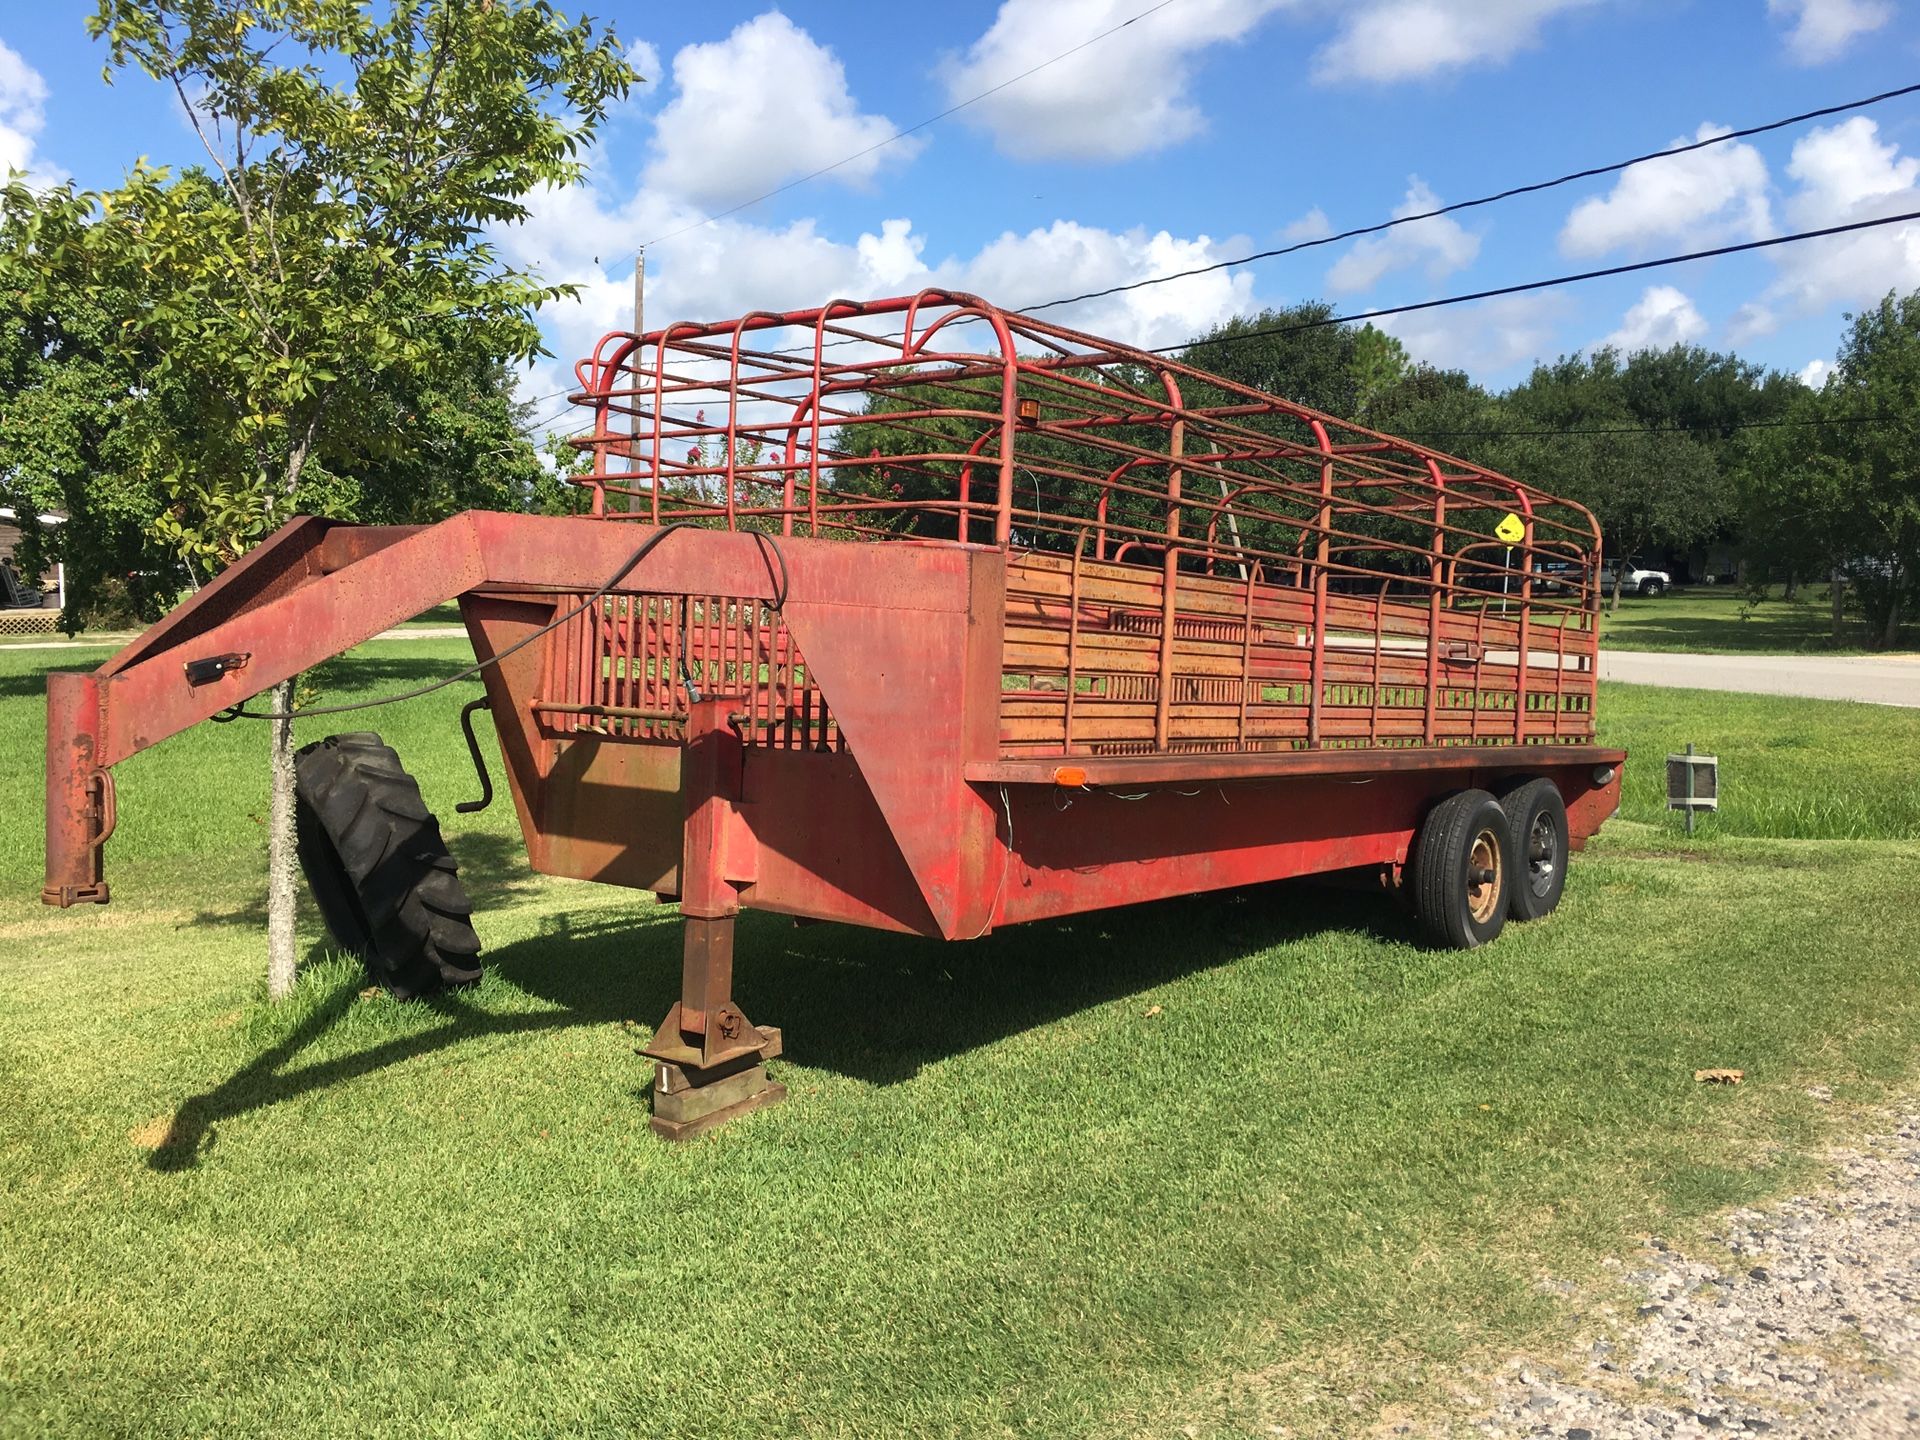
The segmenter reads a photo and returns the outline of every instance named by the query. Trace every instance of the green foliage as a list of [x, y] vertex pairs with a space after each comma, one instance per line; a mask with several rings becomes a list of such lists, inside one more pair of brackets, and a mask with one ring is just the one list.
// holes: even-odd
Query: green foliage
[[1308, 302], [1295, 306], [1232, 319], [1209, 330], [1179, 356], [1185, 363], [1245, 385], [1331, 415], [1348, 417], [1356, 410], [1356, 330], [1325, 323], [1336, 312], [1325, 302]]
[[175, 89], [206, 150], [206, 164], [177, 173], [137, 161], [121, 185], [101, 192], [10, 186], [0, 216], [0, 495], [23, 511], [65, 510], [71, 523], [26, 541], [24, 560], [66, 563], [73, 625], [111, 601], [148, 620], [297, 510], [371, 521], [427, 521], [469, 506], [562, 511], [582, 504], [522, 432], [528, 417], [511, 402], [511, 367], [539, 351], [536, 306], [568, 291], [500, 261], [486, 228], [522, 218], [532, 189], [578, 178], [581, 148], [634, 77], [611, 34], [527, 1], [409, 0], [374, 8], [343, 0], [99, 0], [87, 27], [107, 43], [109, 81], [132, 69]]
[[1609, 553], [1625, 559], [1653, 546], [1676, 552], [1721, 534], [1732, 511], [1731, 495], [1719, 460], [1720, 436], [1688, 428], [1689, 409], [1710, 410], [1687, 399], [1688, 373], [1722, 374], [1721, 358], [1674, 351], [1639, 353], [1625, 361], [1610, 348], [1536, 367], [1529, 380], [1503, 397], [1514, 432], [1496, 446], [1497, 468], [1584, 505], [1597, 516]]
[[[1796, 384], [1784, 416], [1792, 425], [1752, 434], [1743, 449], [1739, 477], [1755, 584], [1840, 573], [1858, 593], [1867, 644], [1881, 649], [1898, 644], [1901, 623], [1920, 603], [1920, 395], [1920, 292], [1905, 298], [1890, 294], [1875, 309], [1850, 319], [1834, 375], [1818, 393]], [[1833, 640], [1842, 640], [1843, 615], [1835, 606]]]
[[1377, 403], [1396, 389], [1407, 377], [1411, 367], [1405, 348], [1399, 340], [1379, 330], [1369, 323], [1353, 336], [1353, 352], [1348, 366], [1354, 393], [1354, 418], [1368, 422]]
[[1859, 590], [1873, 643], [1891, 645], [1920, 585], [1920, 291], [1901, 298], [1890, 294], [1875, 309], [1855, 317], [1840, 349], [1834, 377], [1821, 398], [1831, 418], [1874, 416], [1873, 423], [1837, 423], [1819, 432], [1819, 465], [1839, 477], [1847, 500], [1844, 517], [1824, 512], [1825, 523], [1842, 525], [1850, 543], [1846, 569]]
[[[103, 262], [94, 249], [89, 200], [65, 185], [34, 193], [16, 180], [0, 199], [0, 498], [23, 516], [22, 562], [33, 572], [57, 560], [66, 565], [69, 605], [64, 621], [70, 630], [90, 616], [107, 614], [118, 620], [154, 618], [188, 581], [177, 556], [152, 530], [169, 501], [163, 484], [140, 466], [141, 419], [176, 404], [176, 390], [151, 380], [154, 350], [145, 335], [122, 324], [137, 308], [139, 283], [122, 268]], [[50, 511], [69, 515], [68, 524], [43, 531], [30, 517]]]
[[[133, 469], [170, 498], [155, 531], [201, 567], [217, 569], [297, 509], [368, 518], [426, 519], [475, 498], [511, 498], [535, 487], [531, 447], [515, 442], [500, 367], [540, 352], [534, 309], [569, 292], [501, 262], [484, 228], [524, 218], [529, 191], [578, 179], [580, 148], [634, 77], [613, 37], [587, 21], [569, 22], [543, 3], [408, 0], [377, 8], [345, 0], [99, 0], [88, 29], [107, 43], [110, 71], [138, 70], [176, 90], [207, 151], [207, 167], [178, 173], [139, 162], [119, 187], [96, 195], [87, 242], [101, 271], [140, 278], [138, 317], [122, 325], [149, 354], [148, 382], [171, 403], [141, 404]], [[481, 472], [452, 476], [449, 461]]]

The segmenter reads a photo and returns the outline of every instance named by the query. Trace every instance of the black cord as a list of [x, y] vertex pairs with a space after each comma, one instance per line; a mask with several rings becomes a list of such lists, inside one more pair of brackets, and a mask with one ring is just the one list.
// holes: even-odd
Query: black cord
[[1845, 103], [1820, 108], [1767, 123], [1736, 130], [1672, 148], [1577, 171], [1548, 180], [1516, 186], [1489, 195], [1450, 204], [1435, 209], [1202, 266], [1023, 307], [1020, 313], [1030, 314], [1055, 307], [1119, 294], [1251, 263], [1381, 233], [1391, 229], [1618, 172], [1637, 165], [1678, 156], [1852, 110], [1861, 109], [1920, 92], [1919, 83]]
[[[220, 724], [238, 719], [281, 720], [345, 713], [384, 706], [421, 697], [476, 675], [564, 625], [600, 602], [667, 536], [679, 530], [703, 528], [689, 522], [674, 522], [654, 530], [600, 588], [573, 608], [496, 655], [416, 689], [373, 699], [287, 711], [254, 712], [244, 709], [244, 702], [209, 718]], [[748, 531], [762, 550], [771, 580], [777, 577], [770, 606], [776, 613], [784, 609], [790, 587], [790, 573], [783, 553], [774, 538], [759, 531]]]
[[1619, 265], [1430, 300], [1285, 325], [1256, 328], [1148, 349], [1143, 353], [1166, 354], [1195, 351], [1208, 346], [1224, 346], [1264, 338], [1541, 290], [1595, 279], [1624, 275], [1690, 262], [1857, 232], [1882, 226], [1920, 220], [1920, 210], [1638, 262]]

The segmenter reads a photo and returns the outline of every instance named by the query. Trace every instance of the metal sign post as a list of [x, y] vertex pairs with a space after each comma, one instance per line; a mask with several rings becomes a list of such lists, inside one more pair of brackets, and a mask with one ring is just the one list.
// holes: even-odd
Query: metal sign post
[[1508, 512], [1496, 527], [1495, 535], [1507, 543], [1503, 568], [1501, 615], [1506, 616], [1513, 559], [1513, 546], [1525, 538], [1526, 530], [1524, 522], [1518, 514]]
[[1679, 809], [1685, 813], [1687, 835], [1694, 834], [1696, 811], [1718, 809], [1717, 756], [1695, 754], [1695, 746], [1689, 742], [1683, 755], [1668, 755], [1667, 760], [1667, 804], [1669, 809]]

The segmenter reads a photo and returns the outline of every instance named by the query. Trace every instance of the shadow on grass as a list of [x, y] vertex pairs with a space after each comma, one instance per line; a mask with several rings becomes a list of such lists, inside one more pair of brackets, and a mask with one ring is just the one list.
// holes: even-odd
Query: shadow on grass
[[[958, 945], [837, 925], [798, 926], [777, 916], [743, 913], [738, 927], [735, 995], [751, 1018], [783, 1028], [791, 1061], [880, 1085], [910, 1080], [922, 1067], [1110, 1001], [1244, 958], [1278, 943], [1342, 931], [1404, 942], [1412, 928], [1383, 897], [1294, 881], [1247, 890], [1193, 897], [1008, 929], [982, 941]], [[539, 934], [491, 951], [486, 960], [495, 980], [560, 1008], [536, 1013], [497, 1013], [484, 1008], [485, 995], [453, 993], [413, 1002], [445, 1021], [425, 1031], [380, 1041], [354, 1053], [290, 1069], [297, 1057], [335, 1026], [359, 997], [354, 985], [340, 985], [278, 1041], [221, 1083], [176, 1108], [169, 1132], [145, 1163], [163, 1173], [191, 1169], [213, 1149], [219, 1123], [476, 1038], [636, 1021], [650, 1028], [678, 995], [681, 933], [676, 911], [550, 918]], [[646, 1061], [636, 1058], [636, 1091], [647, 1081]]]
[[[449, 839], [467, 889], [483, 907], [519, 900], [539, 889], [540, 879], [528, 868], [524, 845], [519, 836], [470, 831]], [[265, 890], [256, 889], [244, 901], [228, 908], [198, 910], [192, 922], [195, 926], [264, 929], [268, 920]], [[312, 929], [324, 923], [303, 884], [299, 892], [301, 925]]]
[[91, 664], [82, 665], [66, 662], [37, 667], [24, 673], [0, 675], [0, 699], [44, 699], [47, 688], [47, 676], [54, 673], [87, 673], [99, 667]]

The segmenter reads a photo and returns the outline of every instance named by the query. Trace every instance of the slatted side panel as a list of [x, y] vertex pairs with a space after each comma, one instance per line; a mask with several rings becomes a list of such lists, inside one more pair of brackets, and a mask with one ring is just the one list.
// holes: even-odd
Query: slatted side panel
[[[1503, 617], [1497, 599], [1484, 607], [1440, 611], [1437, 667], [1428, 654], [1432, 612], [1425, 600], [1408, 596], [1330, 594], [1324, 635], [1315, 637], [1313, 594], [1295, 587], [1183, 574], [1177, 578], [1172, 641], [1166, 646], [1161, 571], [1028, 553], [1009, 562], [1001, 730], [1007, 755], [1193, 753], [1462, 744], [1589, 743], [1594, 735], [1590, 631], [1533, 621], [1529, 628], [1529, 665], [1521, 672], [1518, 605]], [[1316, 639], [1322, 644], [1317, 715], [1314, 703]], [[1168, 687], [1162, 734], [1162, 683]]]
[[746, 743], [785, 749], [844, 749], [844, 740], [780, 614], [760, 601], [732, 596], [611, 595], [563, 625], [550, 636], [536, 711], [554, 734], [592, 733], [626, 740], [679, 740], [691, 687], [701, 695], [743, 696], [740, 712]]

